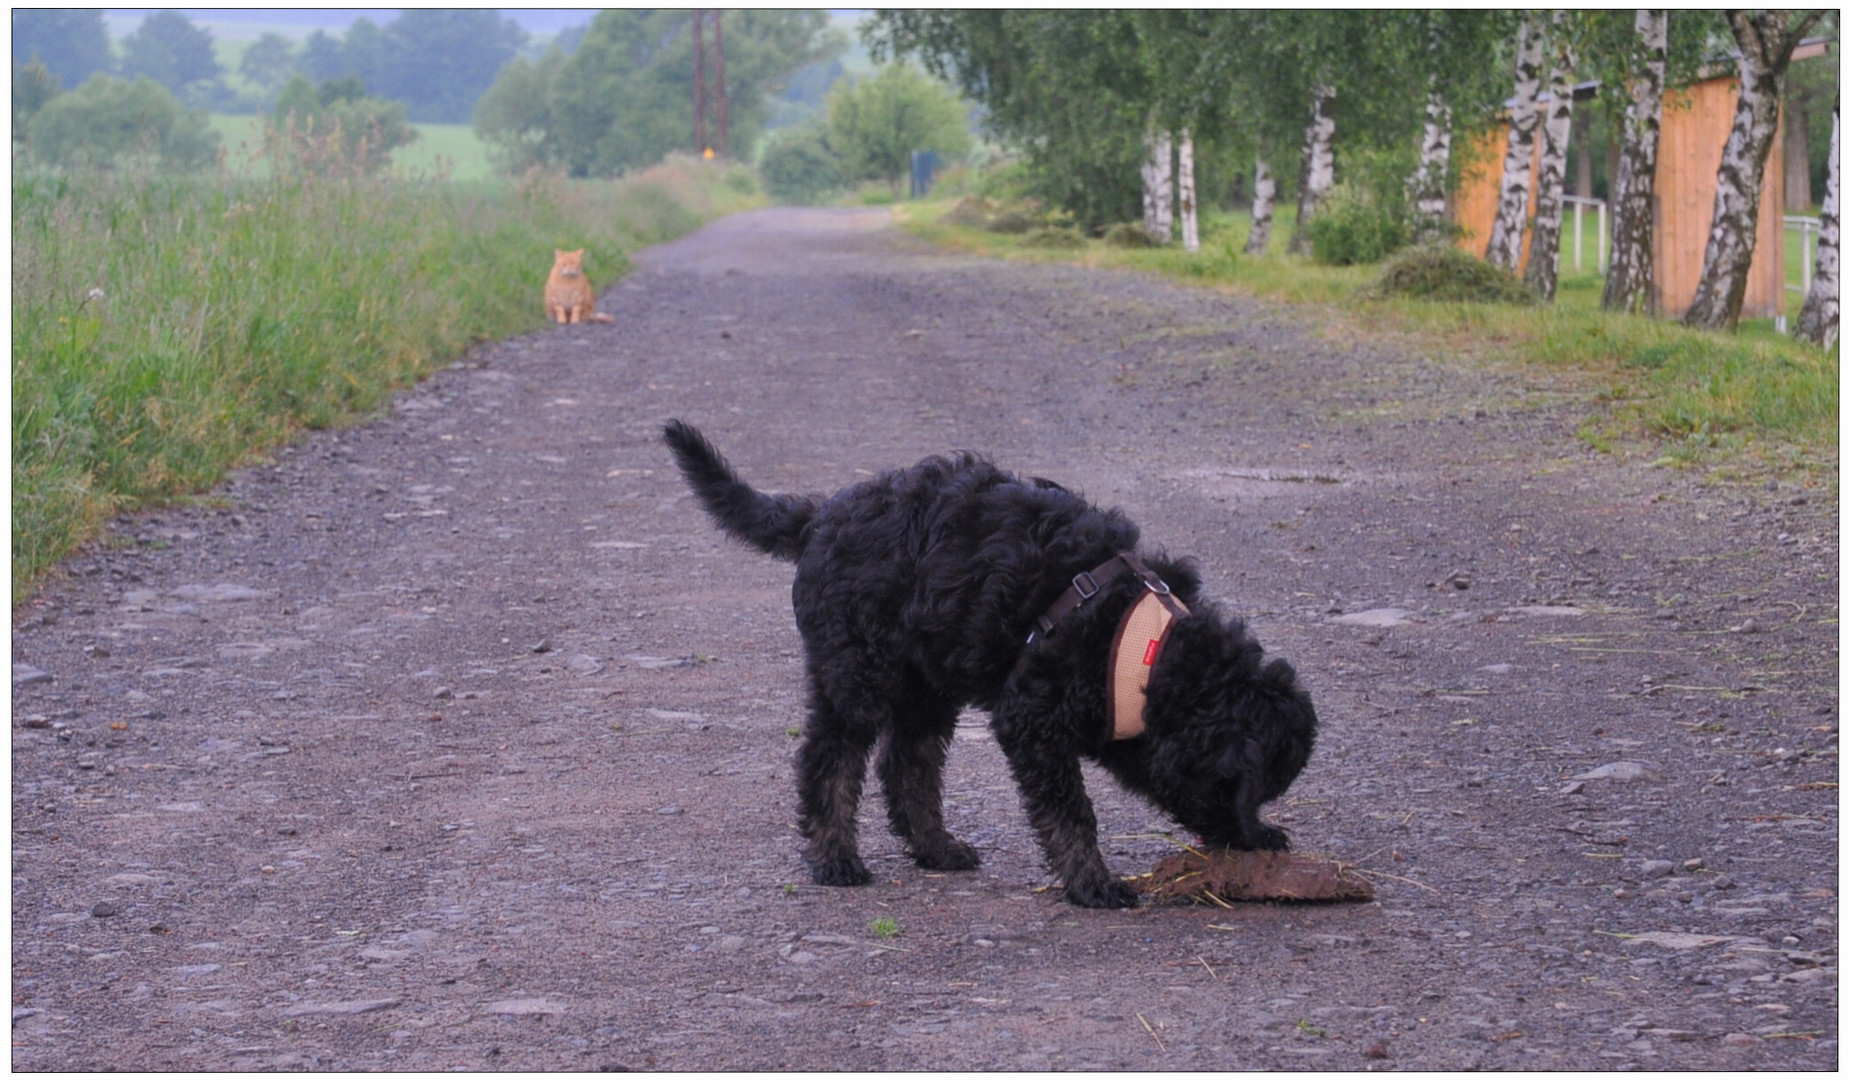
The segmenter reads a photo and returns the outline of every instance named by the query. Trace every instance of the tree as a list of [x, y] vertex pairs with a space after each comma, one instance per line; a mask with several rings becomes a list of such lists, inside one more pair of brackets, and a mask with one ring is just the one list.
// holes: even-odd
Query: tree
[[211, 34], [176, 11], [159, 11], [147, 16], [137, 30], [123, 39], [123, 74], [130, 78], [147, 77], [177, 95], [191, 86], [217, 80], [223, 72], [214, 55]]
[[330, 79], [352, 76], [359, 78], [369, 89], [381, 89], [387, 81], [387, 70], [392, 60], [384, 30], [370, 19], [363, 17], [351, 24], [340, 42], [340, 60], [337, 69], [321, 78]]
[[25, 140], [31, 119], [60, 92], [59, 81], [41, 62], [35, 60], [13, 69], [12, 90], [12, 132], [15, 140]]
[[311, 80], [317, 82], [338, 78], [347, 73], [341, 40], [317, 29], [304, 41], [301, 52], [296, 62], [296, 70]]
[[1247, 254], [1264, 255], [1268, 250], [1276, 191], [1276, 183], [1265, 161], [1261, 158], [1255, 162], [1254, 177], [1254, 195], [1251, 212], [1252, 224], [1245, 250]]
[[566, 154], [552, 111], [554, 75], [565, 65], [566, 55], [555, 46], [537, 61], [518, 57], [504, 67], [491, 87], [475, 105], [474, 127], [489, 146], [491, 160], [503, 171], [517, 175], [531, 168], [561, 164]]
[[1653, 262], [1654, 177], [1668, 49], [1669, 11], [1644, 9], [1636, 12], [1634, 21], [1638, 50], [1629, 82], [1630, 105], [1625, 115], [1619, 169], [1610, 194], [1613, 218], [1607, 275], [1601, 303], [1604, 309], [1643, 314], [1655, 308]]
[[1545, 48], [1544, 31], [1539, 12], [1531, 12], [1522, 19], [1515, 50], [1513, 102], [1497, 207], [1485, 254], [1487, 262], [1512, 271], [1517, 269], [1530, 201], [1534, 135], [1538, 116], [1537, 103]]
[[1821, 209], [1821, 228], [1811, 288], [1802, 307], [1795, 328], [1795, 335], [1824, 349], [1833, 347], [1838, 339], [1839, 307], [1839, 176], [1840, 92], [1832, 107], [1832, 128], [1824, 198]]
[[1739, 67], [1740, 89], [1732, 128], [1722, 152], [1711, 229], [1704, 254], [1703, 271], [1694, 297], [1683, 321], [1689, 326], [1714, 330], [1733, 330], [1737, 325], [1754, 251], [1764, 166], [1777, 133], [1779, 105], [1791, 56], [1802, 37], [1823, 15], [1820, 11], [1797, 14], [1779, 9], [1754, 12], [1728, 11], [1728, 19], [1740, 52]]
[[911, 153], [916, 150], [936, 150], [945, 160], [963, 157], [973, 143], [967, 127], [966, 110], [953, 90], [906, 63], [891, 63], [877, 71], [874, 76], [851, 85], [839, 84], [827, 97], [828, 142], [842, 162], [843, 175], [849, 180], [876, 179], [885, 181], [898, 196], [903, 181], [910, 173]]
[[115, 167], [132, 159], [149, 160], [168, 170], [194, 170], [210, 165], [216, 158], [220, 138], [209, 129], [204, 110], [185, 110], [167, 89], [144, 77], [129, 81], [98, 74], [72, 92], [57, 95], [40, 110], [30, 123], [28, 142], [32, 155], [49, 165]]
[[[606, 175], [654, 164], [669, 152], [684, 148], [693, 123], [691, 23], [687, 11], [621, 9], [600, 12], [574, 54], [542, 72], [518, 61], [510, 63], [476, 108], [476, 130], [502, 161], [562, 167], [574, 176]], [[730, 10], [723, 13], [730, 133], [729, 157], [747, 157], [762, 128], [768, 98], [799, 70], [844, 48], [846, 42], [828, 28], [826, 15], [819, 11]], [[544, 123], [543, 134], [536, 134], [533, 123]]]
[[[371, 94], [405, 102], [409, 119], [416, 122], [467, 123], [477, 102], [493, 83], [500, 69], [517, 55], [526, 42], [526, 33], [513, 21], [501, 18], [493, 9], [407, 9], [382, 29], [377, 67], [355, 64], [354, 73], [361, 74]], [[349, 30], [348, 46], [354, 48], [354, 30]]]
[[1024, 168], [1024, 192], [1071, 212], [1081, 225], [1092, 228], [1139, 218], [1142, 204], [1140, 170], [1147, 158], [1144, 138], [1151, 115], [1148, 68], [1136, 18], [1129, 12], [1017, 9], [883, 9], [861, 31], [875, 59], [915, 55], [930, 73], [954, 83], [966, 98], [982, 105], [989, 134], [1019, 150]]
[[1535, 211], [1527, 266], [1524, 275], [1525, 283], [1547, 301], [1553, 301], [1556, 292], [1561, 222], [1565, 191], [1565, 164], [1572, 119], [1574, 54], [1565, 11], [1553, 11], [1548, 42], [1551, 58], [1548, 86], [1549, 100], [1542, 125], [1543, 141], [1540, 172], [1535, 189]]
[[823, 201], [842, 184], [837, 158], [829, 148], [819, 125], [806, 125], [799, 128], [783, 130], [773, 137], [763, 154], [759, 167], [767, 192], [781, 202], [805, 205]]
[[290, 77], [295, 63], [295, 50], [289, 39], [277, 33], [270, 32], [264, 34], [247, 49], [239, 64], [239, 73], [245, 80], [258, 87], [266, 94], [277, 91]]
[[317, 88], [298, 74], [280, 92], [267, 137], [267, 153], [289, 168], [334, 176], [342, 173], [375, 174], [389, 165], [392, 150], [415, 140], [419, 135], [407, 122], [404, 104], [370, 95], [356, 75], [322, 82]]
[[98, 72], [109, 72], [113, 66], [113, 59], [101, 9], [69, 10], [14, 8], [11, 13], [12, 63], [16, 69], [37, 61], [64, 86], [76, 87]]

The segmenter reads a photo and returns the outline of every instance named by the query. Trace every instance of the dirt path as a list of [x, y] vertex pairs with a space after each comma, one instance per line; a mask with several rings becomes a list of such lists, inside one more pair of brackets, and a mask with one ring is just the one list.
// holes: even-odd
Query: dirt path
[[[602, 299], [618, 325], [564, 328], [484, 348], [363, 429], [314, 435], [195, 508], [135, 519], [15, 618], [13, 638], [13, 1059], [15, 1069], [1501, 1068], [1830, 1069], [1837, 1065], [1837, 504], [1799, 491], [1715, 488], [1586, 452], [1561, 397], [1508, 376], [1317, 335], [1297, 312], [1132, 276], [946, 256], [885, 227], [882, 213], [773, 210], [736, 217], [643, 256], [640, 270]], [[790, 763], [802, 694], [787, 567], [722, 541], [683, 491], [656, 436], [670, 415], [696, 422], [761, 486], [824, 491], [930, 453], [966, 446], [1130, 510], [1150, 543], [1200, 559], [1207, 587], [1303, 674], [1325, 725], [1314, 759], [1272, 816], [1306, 849], [1374, 872], [1378, 904], [1080, 911], [1051, 889], [1001, 757], [977, 715], [965, 716], [947, 776], [949, 825], [985, 856], [977, 873], [926, 874], [903, 857], [875, 796], [863, 808], [863, 850], [877, 883], [855, 891], [809, 886], [798, 857]], [[1090, 774], [1112, 867], [1141, 874], [1172, 849], [1157, 814]]]

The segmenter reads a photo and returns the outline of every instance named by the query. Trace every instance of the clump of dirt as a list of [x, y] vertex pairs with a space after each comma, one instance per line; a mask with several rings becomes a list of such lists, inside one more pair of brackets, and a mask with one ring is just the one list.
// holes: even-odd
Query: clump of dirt
[[1387, 263], [1379, 279], [1363, 293], [1370, 299], [1386, 299], [1396, 297], [1452, 302], [1475, 302], [1532, 305], [1538, 298], [1512, 273], [1476, 258], [1448, 244], [1426, 244], [1406, 250]]
[[1188, 849], [1163, 859], [1150, 874], [1135, 881], [1140, 893], [1155, 899], [1189, 900], [1222, 904], [1232, 901], [1286, 900], [1291, 901], [1365, 901], [1374, 899], [1373, 885], [1353, 870], [1338, 862], [1294, 856], [1287, 853], [1222, 850], [1207, 852]]

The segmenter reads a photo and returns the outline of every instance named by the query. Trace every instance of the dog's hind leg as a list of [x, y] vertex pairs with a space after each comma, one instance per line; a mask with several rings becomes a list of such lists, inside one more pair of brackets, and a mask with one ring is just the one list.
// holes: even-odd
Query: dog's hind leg
[[956, 723], [957, 707], [920, 690], [907, 696], [908, 703], [897, 709], [893, 729], [880, 754], [878, 770], [882, 782], [892, 831], [905, 841], [917, 865], [927, 869], [956, 871], [973, 869], [980, 864], [980, 855], [969, 845], [955, 838], [944, 827], [942, 813], [942, 776], [948, 745]]
[[857, 854], [857, 812], [868, 756], [878, 729], [846, 722], [832, 703], [819, 690], [814, 693], [805, 741], [798, 758], [802, 832], [807, 839], [805, 856], [816, 884], [843, 886], [866, 884], [872, 877]]

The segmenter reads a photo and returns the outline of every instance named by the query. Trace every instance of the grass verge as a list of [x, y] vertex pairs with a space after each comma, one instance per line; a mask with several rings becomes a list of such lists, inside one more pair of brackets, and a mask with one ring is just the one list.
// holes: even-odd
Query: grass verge
[[[1562, 277], [1555, 304], [1534, 306], [1365, 298], [1380, 267], [1330, 267], [1285, 254], [1244, 255], [1250, 222], [1244, 214], [1204, 214], [1201, 250], [1116, 248], [1091, 239], [1075, 250], [1029, 245], [1016, 236], [957, 226], [941, 220], [955, 202], [947, 201], [905, 204], [896, 211], [903, 226], [927, 240], [971, 252], [1000, 257], [1151, 271], [1185, 281], [1280, 301], [1323, 305], [1345, 333], [1395, 334], [1436, 350], [1546, 368], [1579, 385], [1597, 405], [1580, 427], [1580, 438], [1603, 451], [1642, 454], [1665, 465], [1700, 466], [1722, 479], [1798, 474], [1800, 481], [1837, 487], [1839, 427], [1839, 349], [1826, 353], [1773, 332], [1769, 320], [1745, 323], [1735, 336], [1691, 330], [1673, 322], [1607, 313], [1598, 307], [1602, 280], [1595, 272]], [[1281, 251], [1295, 219], [1282, 207], [1274, 226], [1272, 250]]]
[[717, 216], [761, 202], [749, 172], [673, 159], [633, 178], [592, 183], [540, 176], [517, 184], [462, 184], [400, 179], [270, 179], [15, 171], [12, 178], [12, 522], [14, 602], [114, 512], [208, 488], [240, 461], [302, 429], [351, 423], [477, 341], [535, 329], [544, 323], [540, 297], [555, 248], [587, 247], [587, 269], [600, 288], [628, 269], [628, 251], [680, 235]]

